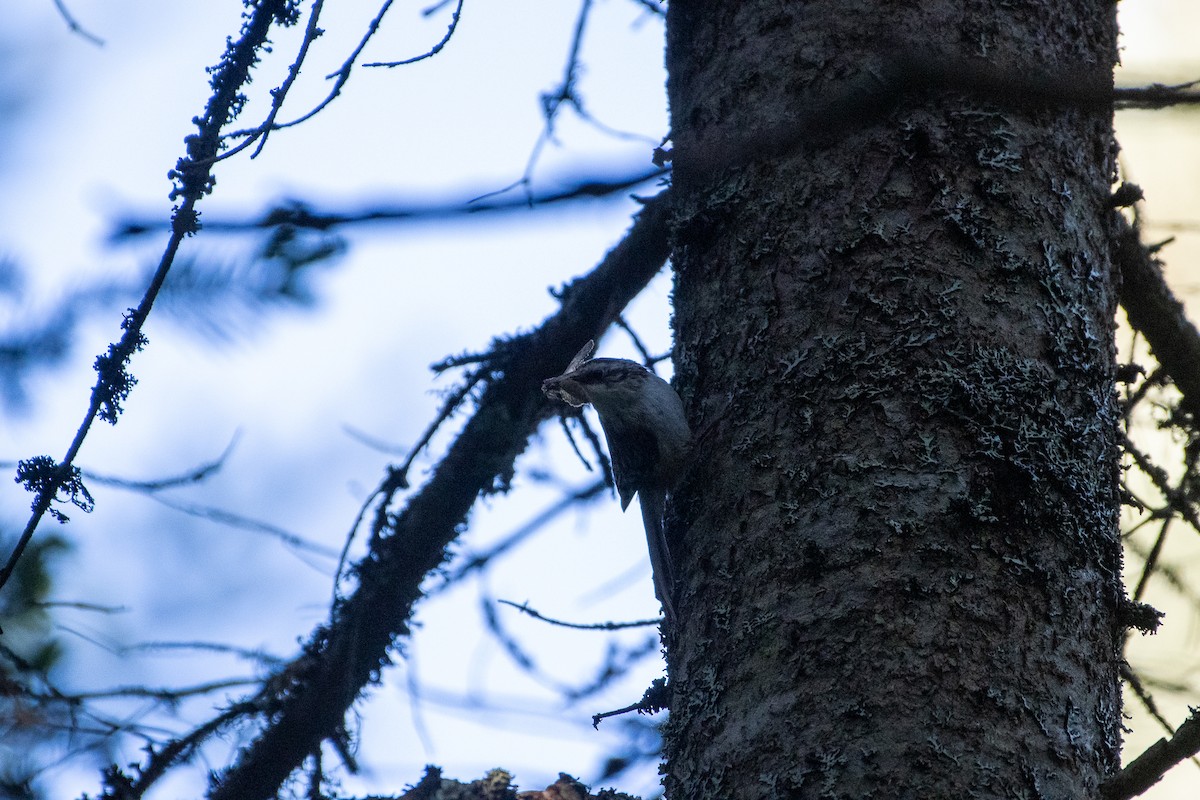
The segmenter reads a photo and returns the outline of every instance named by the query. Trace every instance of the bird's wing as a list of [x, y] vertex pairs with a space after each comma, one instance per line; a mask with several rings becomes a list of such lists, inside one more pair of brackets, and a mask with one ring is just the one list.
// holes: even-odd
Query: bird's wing
[[614, 479], [623, 511], [627, 508], [634, 495], [651, 480], [659, 452], [657, 435], [648, 427], [619, 425], [601, 415], [600, 421], [605, 433], [611, 459]]

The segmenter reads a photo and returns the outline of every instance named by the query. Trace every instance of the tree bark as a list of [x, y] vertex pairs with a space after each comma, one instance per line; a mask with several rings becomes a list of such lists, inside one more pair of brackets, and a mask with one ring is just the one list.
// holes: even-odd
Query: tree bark
[[671, 530], [680, 620], [667, 649], [672, 693], [666, 740], [669, 798], [1091, 798], [1120, 762], [1118, 466], [1113, 333], [1116, 290], [1110, 255], [1114, 153], [1110, 112], [978, 93], [888, 86], [889, 52], [1015, 71], [1111, 73], [1116, 54], [1115, 7], [1098, 2], [695, 2], [673, 0], [668, 9], [668, 84], [674, 145], [677, 377], [698, 438], [693, 467], [674, 499]]

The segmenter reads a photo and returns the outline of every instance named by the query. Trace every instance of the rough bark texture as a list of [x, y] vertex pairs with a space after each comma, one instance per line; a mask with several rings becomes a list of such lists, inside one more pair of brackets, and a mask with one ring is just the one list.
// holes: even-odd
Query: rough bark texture
[[677, 193], [675, 231], [677, 375], [699, 439], [695, 466], [674, 501], [680, 623], [668, 655], [673, 691], [667, 737], [667, 794], [673, 798], [1090, 798], [1118, 764], [1120, 740], [1116, 410], [1112, 387], [1115, 290], [1110, 255], [1111, 115], [1069, 107], [1022, 108], [960, 93], [910, 92], [877, 118], [856, 126], [830, 120], [835, 136], [779, 156], [716, 169], [740, 138], [797, 118], [826, 97], [887, 68], [880, 56], [890, 48], [1025, 68], [1110, 70], [1115, 57], [1114, 6], [1095, 2], [693, 2], [672, 0], [668, 13], [668, 63]]

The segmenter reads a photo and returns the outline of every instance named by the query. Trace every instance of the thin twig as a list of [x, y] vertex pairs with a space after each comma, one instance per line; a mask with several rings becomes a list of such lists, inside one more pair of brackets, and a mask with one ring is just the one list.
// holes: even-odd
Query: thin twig
[[498, 599], [497, 602], [512, 607], [529, 616], [554, 626], [580, 630], [588, 630], [611, 631], [658, 626], [662, 621], [661, 617], [644, 620], [625, 622], [579, 623], [572, 623], [545, 616], [525, 603], [519, 604], [508, 600]]
[[104, 40], [88, 31], [81, 26], [67, 8], [63, 0], [53, 0], [56, 8], [71, 32], [79, 36], [89, 42], [99, 47], [103, 47], [105, 44]]
[[553, 519], [570, 509], [597, 496], [607, 488], [607, 483], [601, 480], [581, 489], [571, 492], [501, 539], [485, 551], [474, 554], [466, 554], [461, 565], [448, 575], [442, 587], [431, 587], [429, 591], [430, 596], [436, 594], [445, 588], [460, 582], [470, 574], [482, 570], [488, 563], [514, 548], [538, 531], [543, 529]]
[[198, 231], [197, 203], [213, 189], [212, 160], [220, 148], [220, 130], [235, 116], [241, 101], [241, 87], [249, 80], [251, 71], [274, 23], [286, 10], [286, 0], [263, 0], [248, 16], [238, 41], [228, 43], [226, 52], [212, 79], [214, 90], [201, 117], [196, 118], [198, 133], [187, 138], [187, 154], [170, 174], [175, 183], [171, 199], [183, 198], [173, 214], [171, 236], [139, 305], [127, 313], [122, 324], [123, 334], [96, 363], [98, 378], [93, 387], [87, 411], [63, 459], [42, 473], [43, 480], [37, 487], [31, 515], [0, 575], [0, 589], [6, 584], [37, 527], [64, 487], [80, 479], [74, 461], [97, 416], [115, 425], [121, 410], [121, 405], [136, 381], [127, 371], [129, 361], [146, 343], [143, 328], [184, 238]]
[[[669, 175], [669, 170], [659, 168], [647, 169], [639, 167], [619, 177], [607, 180], [589, 178], [561, 190], [533, 195], [524, 199], [457, 202], [447, 204], [403, 203], [360, 211], [339, 212], [311, 210], [308, 206], [296, 204], [269, 209], [254, 220], [205, 217], [205, 232], [238, 232], [246, 230], [274, 228], [281, 225], [323, 231], [344, 226], [383, 222], [422, 222], [482, 215], [514, 213], [593, 201], [619, 195]], [[115, 240], [157, 232], [164, 226], [156, 220], [130, 220], [119, 224], [109, 237]]]
[[407, 65], [435, 56], [448, 44], [456, 31], [460, 20], [464, 0], [458, 0], [457, 4], [447, 31], [437, 43], [427, 51], [417, 56], [398, 61], [386, 62], [371, 62], [363, 64], [364, 67], [385, 67], [389, 68]]

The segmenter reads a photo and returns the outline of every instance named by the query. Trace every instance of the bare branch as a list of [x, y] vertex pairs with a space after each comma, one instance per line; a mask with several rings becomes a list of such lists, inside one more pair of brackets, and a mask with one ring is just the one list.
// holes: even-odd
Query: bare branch
[[1145, 560], [1135, 589], [1131, 598], [1136, 602], [1141, 600], [1151, 575], [1157, 570], [1159, 557], [1165, 543], [1168, 530], [1173, 517], [1167, 516], [1163, 521], [1154, 543]]
[[571, 623], [545, 616], [525, 603], [518, 604], [514, 602], [498, 598], [499, 603], [510, 606], [527, 615], [555, 626], [581, 630], [588, 630], [611, 631], [633, 628], [657, 626], [662, 622], [661, 618], [619, 623], [615, 622], [591, 623]]
[[[363, 64], [364, 67], [385, 67], [389, 68], [411, 64], [431, 57], [439, 53], [448, 43], [456, 31], [461, 15], [464, 0], [458, 0], [457, 4], [447, 31], [444, 35], [431, 49], [420, 55], [399, 61], [387, 62], [372, 62]], [[426, 15], [433, 13], [434, 9], [425, 11]]]
[[[226, 138], [248, 137], [230, 153], [243, 149], [256, 139], [266, 137], [270, 132], [296, 126], [314, 117], [337, 98], [349, 80], [354, 66], [364, 49], [377, 32], [394, 0], [384, 0], [356, 47], [337, 70], [325, 77], [334, 80], [334, 84], [326, 96], [311, 109], [293, 120], [281, 124], [275, 121], [282, 106], [283, 97], [294, 80], [307, 53], [307, 49], [320, 33], [316, 23], [324, 0], [315, 0], [314, 6], [298, 57], [290, 69], [288, 77], [282, 86], [275, 90], [271, 110], [266, 120], [255, 128], [236, 131], [227, 134]], [[462, 6], [459, 0], [449, 30], [431, 50], [419, 56], [405, 61], [390, 63], [372, 63], [363, 66], [397, 66], [413, 63], [435, 55], [446, 45], [457, 28]], [[261, 149], [261, 144], [255, 154]]]
[[1119, 108], [1141, 108], [1154, 109], [1180, 105], [1194, 105], [1200, 102], [1200, 92], [1195, 89], [1200, 81], [1192, 81], [1174, 85], [1153, 84], [1143, 87], [1119, 87], [1114, 90], [1114, 103]]
[[122, 655], [135, 652], [162, 652], [181, 651], [190, 653], [196, 651], [205, 651], [233, 655], [274, 671], [285, 666], [285, 660], [260, 649], [245, 648], [219, 642], [193, 641], [151, 641], [122, 647], [119, 651]]
[[[454, 585], [472, 573], [482, 570], [489, 562], [515, 547], [534, 533], [543, 528], [548, 522], [581, 502], [589, 500], [603, 492], [609, 485], [601, 480], [579, 490], [571, 492], [502, 539], [486, 551], [472, 555], [467, 555], [463, 564], [447, 577], [445, 586]], [[439, 592], [439, 587], [432, 587], [427, 594], [431, 596]]]
[[275, 538], [284, 545], [298, 552], [306, 552], [332, 559], [336, 554], [335, 550], [324, 544], [314, 541], [270, 523], [211, 506], [181, 502], [155, 494], [151, 498], [172, 510], [221, 525], [253, 533], [267, 535]]
[[1161, 739], [1101, 786], [1101, 795], [1104, 800], [1126, 800], [1145, 792], [1161, 779], [1166, 772], [1180, 762], [1200, 752], [1200, 711], [1193, 710], [1191, 716], [1178, 728], [1170, 739]]
[[140, 797], [172, 766], [185, 760], [207, 739], [223, 728], [244, 717], [252, 716], [260, 710], [251, 702], [234, 704], [212, 719], [196, 728], [189, 733], [170, 742], [157, 750], [147, 748], [149, 755], [145, 763], [138, 771], [138, 778], [130, 785], [128, 794], [130, 798]]
[[[256, 220], [206, 217], [205, 232], [234, 232], [252, 229], [266, 229], [284, 225], [323, 231], [343, 226], [379, 222], [420, 222], [483, 215], [511, 213], [591, 201], [617, 195], [667, 176], [669, 170], [659, 168], [650, 170], [640, 168], [625, 175], [608, 180], [589, 178], [558, 191], [533, 195], [529, 198], [480, 200], [440, 204], [415, 202], [387, 205], [359, 211], [336, 212], [330, 211], [314, 211], [306, 205], [295, 203], [270, 209]], [[160, 231], [166, 225], [155, 219], [121, 221], [109, 237], [116, 240]], [[471, 196], [478, 197], [489, 193], [476, 191]]]
[[[1160, 561], [1157, 565], [1153, 574], [1163, 580], [1178, 594], [1192, 605], [1194, 609], [1200, 610], [1200, 595], [1185, 577], [1180, 569]], [[1128, 550], [1146, 561], [1149, 557], [1149, 552], [1130, 539], [1126, 539], [1125, 546]], [[1169, 506], [1163, 515], [1171, 513]]]
[[115, 614], [128, 612], [129, 608], [125, 606], [113, 606], [81, 601], [55, 600], [31, 603], [32, 606], [46, 609], [55, 608], [70, 608], [104, 614]]
[[1137, 228], [1120, 216], [1114, 257], [1121, 274], [1120, 299], [1131, 325], [1145, 336], [1155, 357], [1183, 394], [1182, 409], [1200, 418], [1200, 333], [1187, 317], [1185, 308], [1173, 295], [1162, 274], [1161, 264], [1141, 242]]
[[543, 115], [543, 127], [529, 154], [521, 177], [505, 187], [479, 196], [478, 200], [488, 200], [519, 188], [524, 190], [523, 194], [529, 204], [535, 203], [535, 198], [532, 192], [533, 174], [545, 146], [554, 141], [555, 126], [560, 112], [565, 106], [574, 109], [581, 120], [605, 134], [615, 138], [640, 140], [652, 146], [657, 143], [656, 139], [639, 134], [615, 129], [601, 122], [585, 109], [583, 100], [577, 86], [580, 72], [582, 47], [592, 7], [592, 0], [581, 0], [580, 9], [577, 16], [568, 50], [562, 81], [555, 88], [540, 95]]
[[409, 634], [409, 621], [425, 576], [442, 563], [463, 519], [478, 497], [506, 484], [514, 461], [549, 410], [540, 390], [541, 380], [561, 370], [585, 340], [597, 337], [664, 264], [669, 251], [665, 229], [670, 199], [664, 194], [648, 202], [626, 237], [593, 272], [564, 290], [562, 308], [533, 332], [512, 339], [492, 368], [475, 412], [423, 488], [410, 498], [403, 510], [386, 516], [384, 525], [372, 538], [369, 555], [356, 565], [357, 589], [334, 607], [330, 620], [313, 634], [286, 680], [277, 681], [269, 724], [211, 789], [211, 800], [270, 798], [293, 770], [341, 727], [346, 710], [389, 662], [394, 641]]
[[339, 598], [338, 589], [346, 559], [354, 538], [370, 504], [377, 503], [376, 530], [384, 524], [384, 510], [389, 507], [397, 491], [409, 488], [408, 473], [417, 457], [428, 445], [438, 429], [456, 413], [472, 391], [485, 377], [485, 367], [474, 370], [465, 377], [461, 385], [447, 395], [438, 413], [417, 442], [410, 450], [405, 462], [400, 467], [390, 467], [380, 485], [363, 503], [339, 553], [333, 581], [333, 600], [335, 604]]
[[[533, 172], [545, 145], [554, 140], [554, 129], [558, 113], [564, 103], [578, 104], [575, 84], [579, 68], [579, 55], [591, 8], [592, 0], [582, 0], [570, 43], [562, 83], [552, 92], [545, 92], [540, 96], [543, 112], [543, 127], [528, 156], [522, 177], [512, 184], [492, 194], [500, 195], [518, 187], [524, 187], [527, 202], [532, 202], [531, 184]], [[486, 199], [492, 197], [490, 193], [479, 198]]]
[[[349, 79], [353, 65], [369, 41], [377, 31], [384, 17], [392, 4], [392, 0], [384, 0], [380, 9], [369, 25], [367, 30], [360, 42], [338, 71], [326, 77], [336, 79], [333, 87], [324, 99], [311, 109], [297, 118], [285, 123], [275, 123], [279, 104], [273, 104], [271, 115], [257, 128], [247, 131], [236, 131], [228, 135], [230, 138], [244, 136], [256, 137], [270, 132], [298, 125], [312, 118], [336, 99]], [[302, 54], [318, 34], [319, 29], [315, 25], [318, 9], [314, 6], [314, 12], [310, 17], [310, 24], [302, 46]], [[320, 5], [324, 0], [316, 0], [316, 6]], [[298, 58], [296, 66], [301, 62]], [[293, 76], [289, 71], [289, 79]]]
[[[133, 491], [152, 493], [181, 486], [199, 483], [204, 481], [221, 470], [234, 449], [240, 436], [240, 431], [235, 433], [223, 452], [215, 459], [192, 468], [178, 475], [159, 479], [141, 481], [104, 475], [87, 470], [82, 471], [84, 476], [91, 483]], [[0, 462], [0, 468], [8, 465]]]
[[123, 332], [118, 342], [110, 346], [108, 353], [97, 358], [95, 368], [99, 377], [92, 390], [88, 409], [64, 457], [46, 476], [48, 480], [36, 488], [31, 515], [0, 575], [0, 589], [8, 581], [39, 523], [48, 512], [63, 487], [79, 476], [73, 463], [96, 417], [115, 424], [123, 401], [136, 381], [127, 371], [129, 361], [146, 343], [143, 328], [184, 238], [198, 231], [197, 203], [213, 189], [212, 163], [220, 147], [220, 130], [235, 116], [240, 107], [240, 89], [248, 80], [273, 24], [287, 22], [288, 0], [262, 0], [246, 17], [239, 40], [229, 40], [220, 65], [215, 69], [211, 82], [214, 90], [202, 116], [196, 118], [198, 132], [186, 138], [187, 153], [169, 174], [175, 185], [171, 195], [173, 200], [183, 198], [173, 213], [171, 236], [138, 307], [127, 312], [122, 323]]
[[65, 693], [57, 692], [40, 696], [31, 692], [30, 696], [38, 700], [47, 702], [54, 701], [75, 705], [89, 700], [134, 697], [148, 698], [173, 703], [190, 696], [207, 695], [220, 690], [257, 684], [259, 680], [252, 678], [232, 678], [210, 681], [186, 687], [165, 687], [155, 688], [143, 686], [120, 686], [96, 691]]
[[639, 702], [623, 708], [593, 715], [593, 727], [598, 729], [600, 722], [605, 719], [635, 711], [640, 714], [652, 714], [666, 709], [669, 697], [665, 679], [660, 678], [653, 681]]
[[660, 17], [665, 16], [665, 11], [660, 3], [655, 0], [632, 0], [634, 4], [640, 7], [649, 13]]
[[99, 47], [103, 47], [105, 43], [104, 40], [88, 31], [81, 26], [67, 8], [63, 0], [53, 0], [56, 8], [71, 32], [79, 36], [89, 42]]

